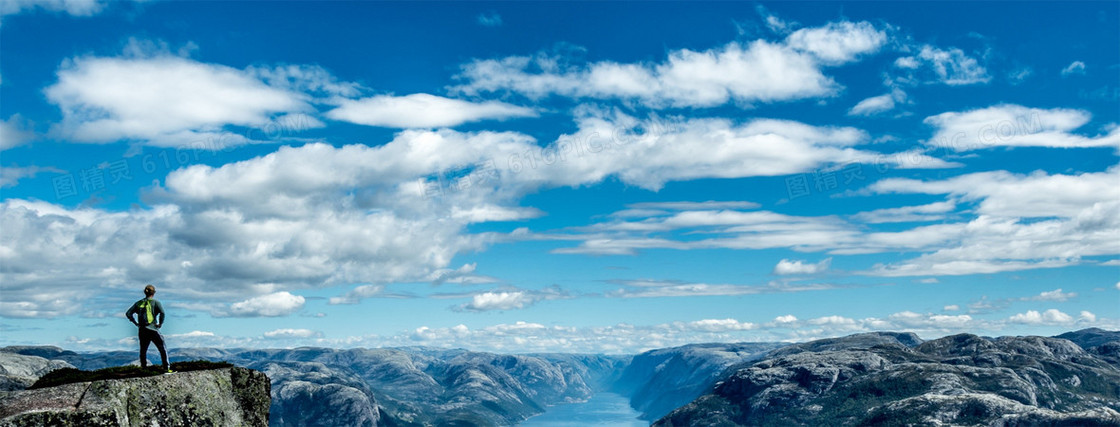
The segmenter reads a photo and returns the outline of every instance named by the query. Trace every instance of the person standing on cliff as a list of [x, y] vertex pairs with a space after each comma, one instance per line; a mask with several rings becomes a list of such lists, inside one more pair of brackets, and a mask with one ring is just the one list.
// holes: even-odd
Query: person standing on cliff
[[138, 334], [140, 346], [140, 364], [142, 368], [146, 368], [148, 363], [147, 356], [148, 345], [154, 342], [160, 354], [163, 367], [168, 373], [172, 372], [168, 359], [163, 338], [159, 331], [165, 319], [165, 313], [159, 301], [154, 299], [156, 291], [154, 286], [150, 284], [144, 287], [144, 298], [134, 303], [126, 313], [127, 319], [139, 328]]

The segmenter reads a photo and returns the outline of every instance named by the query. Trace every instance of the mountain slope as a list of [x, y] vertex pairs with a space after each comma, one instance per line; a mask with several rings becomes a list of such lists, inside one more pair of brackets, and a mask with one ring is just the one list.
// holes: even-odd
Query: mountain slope
[[1058, 423], [1065, 425], [1120, 425], [1120, 370], [1068, 340], [1038, 337], [1008, 337], [989, 339], [963, 334], [915, 344], [895, 337], [876, 343], [866, 334], [784, 348], [752, 366], [740, 369], [715, 386], [711, 392], [658, 420], [657, 426], [760, 425], [873, 425], [940, 424], [969, 425], [1000, 423], [1004, 425], [1032, 425]]
[[697, 344], [649, 351], [635, 356], [611, 388], [615, 392], [631, 398], [631, 407], [643, 413], [642, 419], [654, 420], [691, 401], [711, 388], [729, 367], [758, 359], [782, 344], [772, 343], [739, 343], [735, 344]]

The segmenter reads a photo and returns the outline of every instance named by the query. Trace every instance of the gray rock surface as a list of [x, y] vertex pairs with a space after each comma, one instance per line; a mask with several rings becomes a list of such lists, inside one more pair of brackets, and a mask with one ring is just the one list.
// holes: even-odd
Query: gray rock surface
[[46, 425], [93, 426], [145, 426], [156, 425], [171, 426], [180, 425], [205, 426], [268, 426], [269, 399], [269, 379], [262, 373], [243, 368], [234, 368], [178, 373], [152, 377], [109, 380], [69, 384], [56, 387], [0, 393], [0, 426], [42, 426]]
[[1120, 370], [1068, 340], [1042, 337], [1006, 337], [991, 339], [965, 334], [919, 343], [876, 338], [865, 335], [809, 343], [775, 351], [769, 358], [734, 372], [707, 394], [657, 421], [657, 426], [784, 425], [1120, 425]]
[[272, 385], [272, 404], [269, 415], [269, 426], [378, 426], [381, 420], [380, 407], [362, 379], [355, 374], [332, 369], [321, 363], [313, 362], [265, 362], [253, 366], [270, 377]]
[[0, 351], [0, 391], [15, 391], [25, 389], [33, 384], [39, 377], [53, 370], [64, 368], [73, 368], [72, 364], [59, 360], [49, 360], [42, 357]]
[[649, 351], [635, 356], [611, 388], [615, 392], [631, 398], [631, 406], [642, 413], [642, 419], [655, 420], [698, 397], [710, 389], [721, 378], [730, 367], [759, 359], [783, 344], [769, 343], [741, 343], [737, 344], [697, 344]]

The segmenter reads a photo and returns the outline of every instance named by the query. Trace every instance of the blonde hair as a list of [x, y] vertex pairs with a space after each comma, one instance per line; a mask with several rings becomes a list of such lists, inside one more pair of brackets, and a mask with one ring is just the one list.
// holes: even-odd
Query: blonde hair
[[149, 297], [153, 296], [155, 293], [155, 288], [153, 285], [149, 284], [144, 288], [144, 294]]

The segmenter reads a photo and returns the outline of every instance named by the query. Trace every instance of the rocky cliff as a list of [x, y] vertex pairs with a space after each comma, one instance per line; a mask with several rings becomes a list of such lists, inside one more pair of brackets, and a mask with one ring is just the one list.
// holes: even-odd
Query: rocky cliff
[[773, 343], [748, 343], [728, 344], [716, 343], [712, 344], [696, 344], [649, 351], [635, 356], [611, 388], [614, 392], [630, 397], [631, 406], [642, 413], [642, 419], [655, 420], [698, 397], [710, 389], [725, 374], [725, 370], [736, 365], [757, 360], [783, 344]]
[[1083, 426], [1120, 425], [1120, 369], [1067, 339], [1036, 337], [1007, 337], [991, 339], [965, 334], [924, 342], [905, 335], [868, 334], [791, 346], [774, 352], [762, 361], [735, 371], [702, 397], [660, 419], [655, 426], [770, 425], [1074, 425]]
[[262, 373], [244, 368], [235, 367], [222, 369], [178, 373], [152, 377], [108, 380], [69, 384], [41, 389], [0, 392], [0, 426], [145, 426], [156, 425], [229, 426], [267, 426], [269, 417], [269, 379]]
[[16, 391], [28, 388], [41, 376], [51, 371], [63, 368], [73, 368], [73, 365], [61, 360], [51, 360], [38, 356], [4, 352], [0, 351], [0, 391]]

